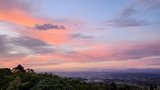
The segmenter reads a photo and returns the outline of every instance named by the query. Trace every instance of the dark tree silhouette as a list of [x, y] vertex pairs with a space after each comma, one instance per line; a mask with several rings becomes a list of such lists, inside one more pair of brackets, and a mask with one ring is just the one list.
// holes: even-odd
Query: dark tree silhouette
[[111, 90], [117, 90], [117, 85], [115, 83], [111, 83]]
[[20, 72], [25, 72], [24, 67], [21, 65], [16, 66], [18, 67], [12, 68]]

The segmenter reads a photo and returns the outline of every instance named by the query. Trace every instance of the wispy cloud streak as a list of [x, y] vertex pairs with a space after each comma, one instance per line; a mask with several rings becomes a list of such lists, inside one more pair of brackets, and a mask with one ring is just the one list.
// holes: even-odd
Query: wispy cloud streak
[[151, 25], [160, 24], [160, 21], [157, 22], [145, 19], [139, 19], [133, 16], [137, 15], [141, 15], [140, 14], [144, 15], [144, 13], [153, 12], [157, 10], [159, 10], [160, 12], [160, 1], [158, 0], [138, 0], [140, 1], [136, 1], [135, 3], [130, 4], [122, 9], [123, 10], [119, 11], [117, 16], [115, 16], [117, 17], [110, 20], [105, 21], [105, 25], [107, 26], [120, 27], [133, 27], [142, 26]]

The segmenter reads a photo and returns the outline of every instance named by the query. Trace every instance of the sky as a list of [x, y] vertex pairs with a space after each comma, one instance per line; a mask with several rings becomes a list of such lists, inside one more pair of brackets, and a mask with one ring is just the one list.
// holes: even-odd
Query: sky
[[61, 71], [94, 71], [117, 70], [121, 70], [134, 68], [141, 69], [146, 69], [151, 68], [156, 69], [160, 68], [160, 1], [158, 0], [0, 0], [0, 67], [2, 68], [7, 67], [12, 68], [19, 64], [23, 65], [26, 68], [31, 68], [38, 72]]

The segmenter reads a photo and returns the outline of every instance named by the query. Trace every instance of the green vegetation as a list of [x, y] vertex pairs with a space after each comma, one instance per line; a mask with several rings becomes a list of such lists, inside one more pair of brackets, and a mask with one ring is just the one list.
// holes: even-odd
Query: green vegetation
[[60, 77], [56, 75], [44, 73], [45, 74], [41, 74], [33, 73], [35, 72], [31, 69], [24, 70], [24, 68], [20, 65], [18, 65], [18, 66], [12, 69], [12, 70], [8, 68], [4, 68], [0, 69], [0, 90], [159, 90], [154, 88], [153, 86], [149, 88], [149, 87], [140, 86], [130, 85], [120, 84], [110, 83], [112, 84], [106, 83], [87, 83], [83, 81], [79, 80], [73, 80], [72, 78]]

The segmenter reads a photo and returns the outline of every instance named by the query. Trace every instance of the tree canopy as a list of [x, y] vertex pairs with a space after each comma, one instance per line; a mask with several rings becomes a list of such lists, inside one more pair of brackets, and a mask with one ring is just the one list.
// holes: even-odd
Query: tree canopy
[[[153, 86], [153, 85], [149, 87], [143, 86], [130, 85], [122, 84], [117, 84], [113, 82], [114, 83], [88, 83], [84, 81], [82, 81], [78, 79], [77, 80], [70, 78], [65, 77], [61, 77], [56, 75], [45, 73], [39, 73], [41, 74], [33, 73], [24, 72], [26, 71], [22, 65], [18, 65], [17, 67], [13, 68], [14, 69], [19, 71], [17, 73], [13, 73], [12, 74], [11, 69], [7, 68], [1, 68], [0, 71], [0, 90], [147, 90], [147, 88], [150, 88], [152, 90], [158, 90], [156, 86]], [[30, 70], [32, 70], [31, 68]]]

